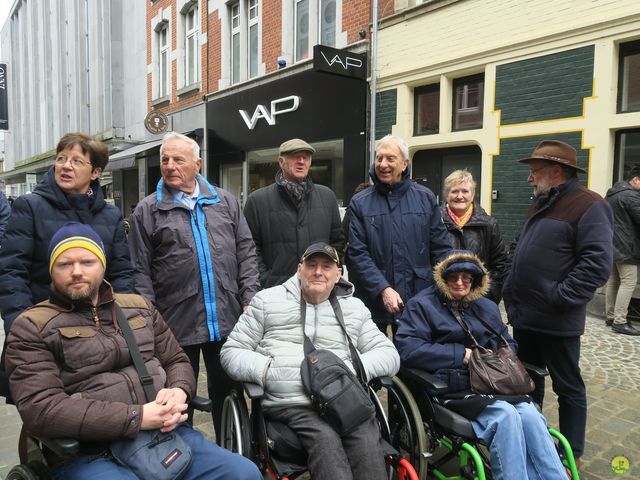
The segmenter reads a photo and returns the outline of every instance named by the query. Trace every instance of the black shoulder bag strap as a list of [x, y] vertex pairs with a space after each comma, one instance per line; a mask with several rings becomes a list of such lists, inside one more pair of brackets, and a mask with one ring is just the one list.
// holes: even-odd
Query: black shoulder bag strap
[[[480, 346], [475, 338], [472, 334], [469, 327], [466, 323], [462, 318], [459, 312], [456, 308], [450, 307], [448, 308], [452, 314], [456, 319], [463, 329], [469, 336], [473, 342], [476, 346]], [[481, 323], [497, 337], [501, 340], [503, 344], [507, 346], [509, 345], [506, 339], [498, 332], [486, 322], [477, 314], [476, 319]]]
[[[342, 311], [337, 298], [334, 292], [332, 292], [329, 299], [339, 324], [345, 335], [347, 340], [353, 365], [360, 383], [366, 388], [367, 383], [363, 366], [358, 353], [349, 336], [345, 325]], [[301, 317], [303, 325], [304, 345], [304, 350], [306, 356], [316, 349], [315, 347], [304, 331], [306, 323], [306, 302], [301, 295]]]
[[124, 313], [119, 305], [114, 301], [115, 312], [118, 323], [119, 324], [128, 347], [135, 367], [146, 396], [148, 402], [154, 401], [156, 394], [153, 383], [153, 379], [149, 374], [128, 321], [125, 317]]

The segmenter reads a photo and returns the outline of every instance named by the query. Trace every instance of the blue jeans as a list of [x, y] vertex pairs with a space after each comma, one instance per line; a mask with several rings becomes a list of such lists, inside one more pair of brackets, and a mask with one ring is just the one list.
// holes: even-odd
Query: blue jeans
[[[193, 457], [191, 465], [183, 480], [213, 480], [237, 479], [248, 480], [262, 480], [262, 476], [257, 468], [250, 460], [222, 448], [207, 440], [203, 435], [186, 424], [182, 424], [177, 431], [191, 448]], [[118, 464], [110, 458], [104, 456], [82, 455], [72, 461], [54, 468], [54, 479], [59, 480], [110, 480], [114, 479], [125, 480], [138, 480], [137, 476], [132, 473], [129, 469]]]
[[545, 418], [536, 408], [533, 403], [522, 402], [514, 405], [503, 401], [496, 401], [492, 404], [488, 405], [476, 419], [471, 422], [476, 436], [489, 446], [491, 466], [494, 480], [528, 479], [533, 480], [566, 480], [567, 476], [552, 438], [548, 432]]

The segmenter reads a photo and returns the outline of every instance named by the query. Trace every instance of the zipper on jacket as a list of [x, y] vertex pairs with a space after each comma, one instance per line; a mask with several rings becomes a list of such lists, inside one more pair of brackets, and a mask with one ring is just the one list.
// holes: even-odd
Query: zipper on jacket
[[97, 308], [94, 306], [92, 306], [91, 309], [92, 318], [95, 323], [98, 330], [101, 330], [101, 325], [99, 317], [97, 312]]

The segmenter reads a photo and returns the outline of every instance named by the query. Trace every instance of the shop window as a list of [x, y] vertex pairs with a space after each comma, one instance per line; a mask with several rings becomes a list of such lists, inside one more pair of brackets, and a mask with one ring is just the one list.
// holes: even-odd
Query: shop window
[[194, 2], [183, 15], [184, 33], [184, 45], [185, 53], [184, 60], [185, 86], [192, 85], [199, 81], [199, 66], [200, 62], [198, 45], [199, 29], [198, 6]]
[[620, 45], [618, 89], [618, 105], [617, 109], [618, 113], [640, 111], [640, 42], [637, 41]]
[[439, 120], [440, 86], [438, 83], [417, 88], [414, 91], [414, 135], [422, 135], [439, 133]]
[[169, 36], [168, 31], [169, 29], [167, 23], [163, 23], [156, 32], [158, 49], [158, 64], [157, 68], [158, 72], [158, 82], [157, 97], [160, 98], [169, 95], [170, 91], [169, 80]]
[[296, 0], [295, 9], [295, 62], [309, 58], [309, 0]]
[[230, 5], [231, 59], [231, 83], [234, 84], [247, 79], [255, 77], [259, 74], [260, 57], [260, 13], [259, 0], [239, 0], [241, 1]]
[[483, 103], [484, 81], [484, 74], [461, 78], [453, 80], [453, 130], [462, 130], [482, 128], [483, 120]]
[[640, 167], [640, 129], [631, 129], [616, 132], [616, 144], [615, 153], [613, 183], [625, 179], [630, 170], [635, 167]]

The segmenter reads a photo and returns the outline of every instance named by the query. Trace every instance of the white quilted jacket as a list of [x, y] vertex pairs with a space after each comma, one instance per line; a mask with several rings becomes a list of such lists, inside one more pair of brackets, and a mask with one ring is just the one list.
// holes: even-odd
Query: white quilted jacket
[[[254, 296], [246, 312], [242, 314], [221, 351], [221, 363], [226, 372], [235, 380], [256, 383], [265, 389], [263, 407], [301, 406], [310, 405], [310, 401], [301, 384], [300, 367], [304, 357], [303, 342], [303, 323], [300, 317], [301, 306], [300, 302], [301, 294], [299, 281], [295, 275], [281, 285], [263, 290]], [[336, 286], [336, 292], [343, 314], [346, 327], [353, 344], [357, 348], [368, 379], [396, 375], [400, 363], [399, 356], [392, 342], [380, 332], [370, 317], [370, 313], [360, 300], [352, 297], [353, 285], [345, 280], [341, 280]], [[318, 305], [307, 304], [305, 332], [317, 348], [331, 350], [345, 361], [353, 370], [347, 341], [328, 300]]]

